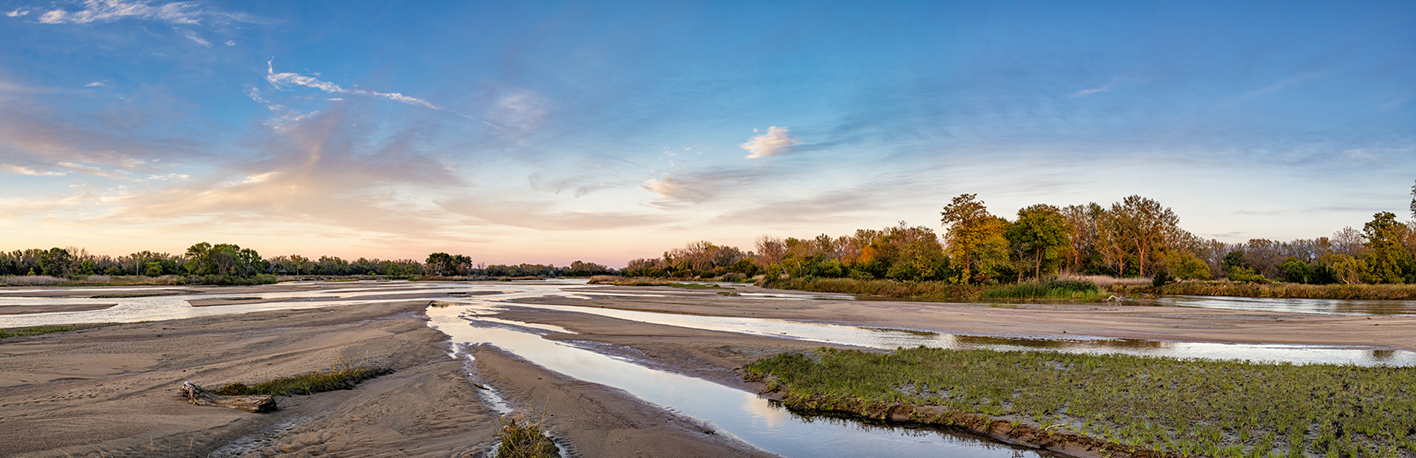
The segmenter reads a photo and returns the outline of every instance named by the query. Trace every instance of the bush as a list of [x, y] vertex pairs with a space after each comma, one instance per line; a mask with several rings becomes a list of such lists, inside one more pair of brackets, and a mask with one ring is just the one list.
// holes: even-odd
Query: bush
[[1166, 269], [1161, 269], [1155, 273], [1152, 281], [1152, 285], [1158, 287], [1168, 284], [1173, 282], [1173, 278]]
[[1264, 284], [1270, 282], [1263, 275], [1256, 273], [1251, 269], [1244, 267], [1235, 266], [1229, 269], [1228, 279], [1232, 281], [1241, 282], [1248, 282]]

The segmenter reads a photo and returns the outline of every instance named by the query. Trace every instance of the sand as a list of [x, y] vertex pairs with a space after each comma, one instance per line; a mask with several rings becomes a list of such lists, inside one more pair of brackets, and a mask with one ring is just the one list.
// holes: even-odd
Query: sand
[[[712, 432], [710, 427], [638, 400], [621, 391], [559, 375], [489, 346], [474, 347], [475, 366], [449, 356], [445, 336], [427, 326], [423, 312], [433, 296], [414, 301], [397, 292], [384, 303], [115, 325], [0, 340], [0, 456], [202, 456], [235, 442], [240, 450], [264, 455], [325, 456], [477, 456], [494, 446], [499, 414], [484, 404], [477, 383], [497, 387], [514, 407], [548, 412], [545, 425], [578, 456], [758, 456], [766, 453]], [[630, 288], [637, 293], [653, 291], [666, 297], [535, 298], [522, 301], [710, 315], [780, 318], [981, 335], [1064, 337], [1080, 335], [1189, 341], [1382, 345], [1416, 351], [1416, 317], [1352, 317], [1160, 307], [1126, 307], [1095, 305], [1033, 305], [1011, 308], [964, 304], [757, 299], [670, 288]], [[750, 390], [761, 387], [742, 381], [735, 369], [763, 356], [819, 347], [814, 343], [639, 323], [579, 313], [517, 308], [501, 318], [562, 326], [578, 334], [549, 334], [548, 339], [597, 341], [612, 344], [595, 348], [639, 360], [644, 364]], [[339, 363], [381, 364], [397, 371], [349, 390], [277, 399], [282, 410], [267, 415], [186, 404], [175, 392], [184, 379], [208, 386], [232, 382], [250, 383], [332, 367]], [[346, 287], [330, 285], [202, 289], [211, 293], [259, 296], [261, 292]], [[587, 287], [583, 293], [614, 291]]]

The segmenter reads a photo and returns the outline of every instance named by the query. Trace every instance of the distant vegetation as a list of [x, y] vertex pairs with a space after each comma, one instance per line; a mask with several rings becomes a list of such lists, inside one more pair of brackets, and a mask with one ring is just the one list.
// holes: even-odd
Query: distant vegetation
[[784, 404], [794, 412], [838, 414], [877, 418], [900, 405], [945, 406], [946, 415], [917, 417], [916, 421], [957, 425], [984, 431], [1001, 422], [1005, 431], [1026, 426], [1041, 437], [1072, 434], [1112, 443], [1111, 452], [1154, 450], [1181, 456], [1412, 456], [1416, 451], [1416, 403], [1412, 403], [1410, 389], [1416, 382], [1416, 368], [1270, 364], [1113, 355], [1093, 355], [1041, 352], [931, 349], [922, 347], [883, 353], [823, 348], [810, 354], [783, 354], [757, 361], [746, 368], [752, 376], [783, 394]]
[[618, 273], [618, 271], [596, 263], [576, 261], [562, 268], [547, 264], [489, 265], [473, 262], [470, 257], [439, 252], [429, 255], [426, 262], [405, 259], [401, 260], [359, 259], [351, 262], [330, 255], [314, 259], [293, 255], [262, 258], [255, 250], [232, 244], [212, 244], [203, 242], [191, 246], [185, 253], [178, 255], [145, 251], [117, 257], [90, 254], [83, 248], [26, 249], [0, 253], [0, 285], [88, 285], [175, 284], [242, 285], [275, 283], [280, 276], [312, 277], [369, 277], [419, 279], [456, 279], [461, 280], [578, 277]]
[[[1115, 291], [1186, 294], [1235, 294], [1268, 297], [1326, 297], [1349, 294], [1350, 288], [1257, 288], [1243, 284], [1351, 285], [1416, 283], [1416, 225], [1398, 222], [1393, 212], [1378, 212], [1360, 231], [1348, 227], [1328, 237], [1281, 242], [1259, 238], [1236, 244], [1203, 239], [1180, 228], [1178, 215], [1158, 202], [1134, 194], [1106, 207], [1095, 203], [1062, 207], [1040, 204], [1022, 208], [1012, 220], [990, 214], [976, 194], [961, 194], [941, 210], [944, 233], [904, 223], [878, 230], [861, 229], [850, 235], [805, 238], [760, 236], [752, 251], [702, 241], [665, 252], [661, 257], [631, 260], [623, 272], [630, 277], [728, 280], [757, 277], [762, 285], [818, 291], [905, 297], [968, 299], [980, 297], [1016, 298], [1097, 297], [1101, 289], [1074, 283], [1057, 289], [1057, 276], [1100, 276], [1149, 279], [1151, 286], [1119, 285]], [[969, 288], [973, 285], [1012, 285], [1017, 287]], [[1416, 190], [1414, 186], [1412, 214], [1416, 217]], [[1386, 292], [1378, 297], [1396, 297]]]

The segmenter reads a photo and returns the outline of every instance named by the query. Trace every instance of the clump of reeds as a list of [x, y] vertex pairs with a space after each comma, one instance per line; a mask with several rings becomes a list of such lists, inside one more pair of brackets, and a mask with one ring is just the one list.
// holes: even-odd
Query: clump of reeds
[[392, 369], [375, 366], [355, 366], [338, 362], [333, 368], [327, 371], [320, 371], [269, 380], [248, 386], [242, 383], [227, 384], [214, 390], [215, 394], [230, 396], [264, 395], [279, 396], [304, 395], [330, 391], [352, 389], [360, 382], [391, 373]]
[[559, 457], [559, 448], [543, 430], [544, 419], [544, 413], [539, 421], [531, 421], [519, 415], [500, 420], [502, 428], [498, 435], [500, 442], [495, 455], [499, 458], [552, 458]]
[[989, 299], [1006, 299], [1029, 300], [1043, 299], [1080, 300], [1098, 300], [1102, 289], [1096, 284], [1089, 281], [1070, 279], [1055, 279], [1043, 282], [1025, 282], [993, 288], [984, 292], [983, 297]]

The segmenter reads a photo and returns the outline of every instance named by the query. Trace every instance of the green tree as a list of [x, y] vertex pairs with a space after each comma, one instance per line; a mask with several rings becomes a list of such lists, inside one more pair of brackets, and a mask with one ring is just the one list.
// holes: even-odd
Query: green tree
[[1387, 211], [1374, 214], [1374, 219], [1364, 225], [1363, 237], [1366, 241], [1363, 245], [1368, 251], [1363, 257], [1367, 268], [1363, 280], [1368, 283], [1398, 283], [1402, 280], [1411, 263], [1411, 257], [1402, 244], [1407, 227], [1396, 221], [1396, 215]]
[[1171, 246], [1173, 241], [1179, 238], [1178, 218], [1170, 208], [1164, 207], [1156, 201], [1137, 195], [1125, 197], [1122, 202], [1114, 203], [1108, 212], [1107, 227], [1112, 233], [1114, 239], [1129, 256], [1135, 256], [1135, 265], [1138, 275], [1143, 276], [1157, 264], [1163, 262], [1162, 253]]
[[60, 277], [68, 275], [72, 271], [73, 258], [70, 252], [66, 249], [55, 247], [45, 251], [41, 251], [38, 260], [42, 275]]
[[954, 264], [956, 276], [950, 280], [962, 283], [988, 279], [997, 275], [999, 267], [1005, 266], [1008, 262], [1008, 242], [1004, 235], [1008, 222], [989, 214], [983, 201], [976, 200], [976, 194], [962, 194], [952, 199], [941, 213], [942, 222], [946, 227], [947, 252]]
[[1190, 253], [1186, 252], [1182, 252], [1178, 254], [1167, 256], [1164, 269], [1171, 275], [1177, 278], [1184, 279], [1211, 279], [1211, 273], [1207, 263]]
[[1040, 279], [1043, 273], [1052, 273], [1061, 267], [1072, 247], [1069, 237], [1071, 230], [1070, 224], [1058, 208], [1052, 205], [1038, 204], [1019, 210], [1017, 221], [1008, 226], [1005, 236], [1013, 249], [1028, 256], [1027, 263], [1031, 265], [1035, 278]]
[[1290, 255], [1280, 267], [1284, 281], [1295, 283], [1314, 283], [1314, 276], [1312, 270], [1308, 264]]

